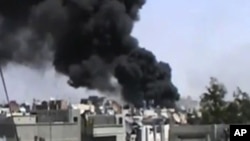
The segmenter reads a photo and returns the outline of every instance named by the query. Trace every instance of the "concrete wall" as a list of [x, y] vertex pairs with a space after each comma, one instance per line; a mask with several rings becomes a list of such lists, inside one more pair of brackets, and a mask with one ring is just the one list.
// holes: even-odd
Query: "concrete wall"
[[[102, 120], [107, 122], [99, 122], [99, 124], [95, 124], [94, 122], [93, 129], [93, 134], [94, 138], [99, 137], [112, 137], [112, 136], [116, 137], [116, 141], [125, 141], [126, 131], [125, 133], [125, 128], [124, 123], [125, 125], [124, 118], [123, 120], [122, 115], [118, 115], [114, 116], [110, 116], [110, 118], [102, 118], [104, 119]], [[108, 122], [106, 121], [109, 120], [113, 122]], [[122, 118], [120, 122], [119, 119], [121, 118]]]
[[119, 121], [120, 117], [121, 116], [110, 116], [100, 115], [96, 116], [94, 115], [90, 115], [92, 116], [88, 116], [88, 118], [84, 119], [82, 123], [82, 132], [84, 140], [91, 141], [96, 140], [94, 139], [100, 140], [104, 140], [109, 138], [110, 137], [115, 137], [116, 141], [125, 141], [125, 136], [126, 132], [125, 131], [124, 121], [123, 117], [121, 120], [123, 121]]
[[169, 133], [169, 141], [175, 141], [179, 140], [186, 141], [221, 141], [221, 139], [225, 138], [225, 135], [223, 130], [229, 127], [226, 125], [182, 125], [178, 126], [171, 126]]
[[[36, 114], [37, 122], [46, 122], [44, 123], [49, 122], [68, 122], [70, 117], [69, 112], [73, 111], [71, 110], [38, 110], [40, 111], [36, 111]], [[79, 110], [78, 112], [80, 112]]]
[[[21, 141], [35, 141], [36, 136], [38, 139], [37, 141], [41, 138], [45, 141], [81, 141], [81, 122], [80, 111], [78, 110], [73, 110], [68, 112], [69, 116], [69, 120], [66, 122], [61, 122], [41, 123], [34, 123], [34, 119], [31, 115], [31, 117], [24, 117], [26, 116], [20, 117], [15, 117], [15, 123], [17, 128], [18, 136], [20, 140]], [[16, 141], [15, 137], [9, 137], [8, 136], [7, 141]]]
[[68, 123], [69, 124], [64, 123], [62, 124], [52, 124], [54, 125], [44, 124], [26, 125], [17, 125], [17, 127], [18, 135], [21, 141], [34, 141], [35, 136], [43, 138], [46, 141], [81, 141], [81, 130], [79, 125], [78, 124]]
[[[91, 141], [117, 141], [117, 140], [116, 136], [110, 136], [106, 137], [96, 137]], [[119, 141], [119, 140], [118, 139], [118, 141]]]
[[124, 126], [102, 126], [104, 127], [100, 126], [94, 126], [93, 135], [95, 138], [98, 137], [107, 137], [114, 136], [116, 137], [116, 141], [125, 141], [125, 131], [123, 127]]
[[14, 123], [17, 124], [35, 124], [36, 122], [36, 116], [15, 116], [17, 117], [13, 117]]

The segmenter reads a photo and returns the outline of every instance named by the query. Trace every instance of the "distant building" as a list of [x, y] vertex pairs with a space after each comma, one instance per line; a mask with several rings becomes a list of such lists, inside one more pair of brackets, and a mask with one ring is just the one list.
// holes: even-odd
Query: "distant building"
[[60, 108], [61, 107], [60, 109], [65, 110], [69, 108], [69, 105], [67, 101], [65, 100], [61, 100], [60, 106], [61, 104]]
[[68, 109], [69, 105], [67, 101], [63, 100], [50, 99], [49, 101], [41, 101], [34, 99], [33, 102], [32, 106], [32, 110], [64, 110]]
[[200, 105], [199, 107], [199, 101], [195, 100], [194, 100], [189, 96], [185, 98], [181, 98], [176, 104], [178, 108], [183, 110], [191, 112], [199, 109]]
[[12, 113], [13, 112], [18, 112], [19, 110], [19, 104], [15, 101], [10, 101], [8, 107], [9, 105], [9, 107]]
[[81, 114], [82, 114], [86, 111], [88, 111], [92, 113], [95, 113], [95, 109], [96, 107], [94, 105], [90, 104], [72, 104], [71, 107], [73, 109], [79, 109]]

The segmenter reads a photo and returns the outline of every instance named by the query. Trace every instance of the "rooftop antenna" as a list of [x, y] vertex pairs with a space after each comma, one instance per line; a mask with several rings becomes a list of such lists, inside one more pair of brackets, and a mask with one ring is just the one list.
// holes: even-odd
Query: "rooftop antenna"
[[12, 121], [14, 124], [14, 130], [16, 137], [16, 141], [19, 141], [19, 138], [16, 125], [14, 121], [13, 116], [10, 105], [9, 104], [10, 102], [8, 93], [7, 88], [5, 81], [4, 75], [3, 72], [1, 65], [0, 68], [0, 72], [2, 83], [4, 90], [4, 91], [8, 105], [10, 106], [8, 106], [9, 108], [10, 114]]

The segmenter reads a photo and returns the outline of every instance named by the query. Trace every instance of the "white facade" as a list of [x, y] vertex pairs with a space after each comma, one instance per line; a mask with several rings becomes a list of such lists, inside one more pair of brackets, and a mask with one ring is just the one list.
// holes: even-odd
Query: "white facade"
[[[141, 131], [142, 131], [141, 133], [142, 141], [154, 141], [154, 130], [152, 126], [148, 125], [145, 125], [141, 127]], [[164, 129], [165, 139], [164, 141], [168, 141], [169, 137], [169, 125], [164, 125]], [[156, 141], [161, 141], [161, 134], [160, 132], [156, 132]]]
[[80, 114], [81, 114], [88, 110], [93, 113], [95, 112], [95, 106], [90, 104], [72, 104], [72, 108], [75, 109], [79, 109], [80, 110]]
[[27, 124], [36, 124], [36, 116], [15, 116], [13, 117], [14, 123], [19, 125], [24, 124], [24, 125]]
[[6, 114], [10, 113], [10, 112], [9, 108], [6, 108], [0, 107], [0, 114]]
[[[143, 110], [142, 115], [133, 116], [129, 116], [125, 118], [126, 120], [126, 126], [127, 130], [126, 130], [130, 135], [130, 140], [132, 141], [134, 136], [134, 132], [132, 135], [132, 132], [133, 128], [135, 129], [139, 127], [139, 132], [136, 133], [138, 138], [142, 140], [140, 141], [167, 141], [169, 138], [169, 129], [170, 125], [169, 124], [161, 125], [155, 125], [155, 130], [154, 128], [154, 124], [159, 124], [159, 122], [163, 122], [164, 118], [168, 119], [169, 117], [168, 113], [169, 114], [167, 109], [161, 109], [160, 113], [154, 109], [145, 109], [147, 110]], [[161, 134], [161, 131], [162, 125], [164, 129]], [[136, 123], [135, 127], [132, 127], [135, 125], [132, 124]]]

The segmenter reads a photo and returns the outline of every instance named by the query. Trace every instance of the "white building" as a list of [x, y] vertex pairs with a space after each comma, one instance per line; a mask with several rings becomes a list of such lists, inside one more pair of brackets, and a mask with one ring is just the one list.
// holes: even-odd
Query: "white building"
[[146, 141], [167, 141], [169, 137], [169, 122], [165, 120], [168, 119], [168, 115], [167, 110], [163, 110], [161, 111], [161, 115], [160, 117], [158, 113], [156, 113], [154, 109], [149, 109], [151, 110], [144, 110], [142, 115], [139, 115], [130, 117], [126, 117], [126, 126], [127, 130], [126, 130], [129, 135], [128, 140], [133, 141], [133, 140]]

